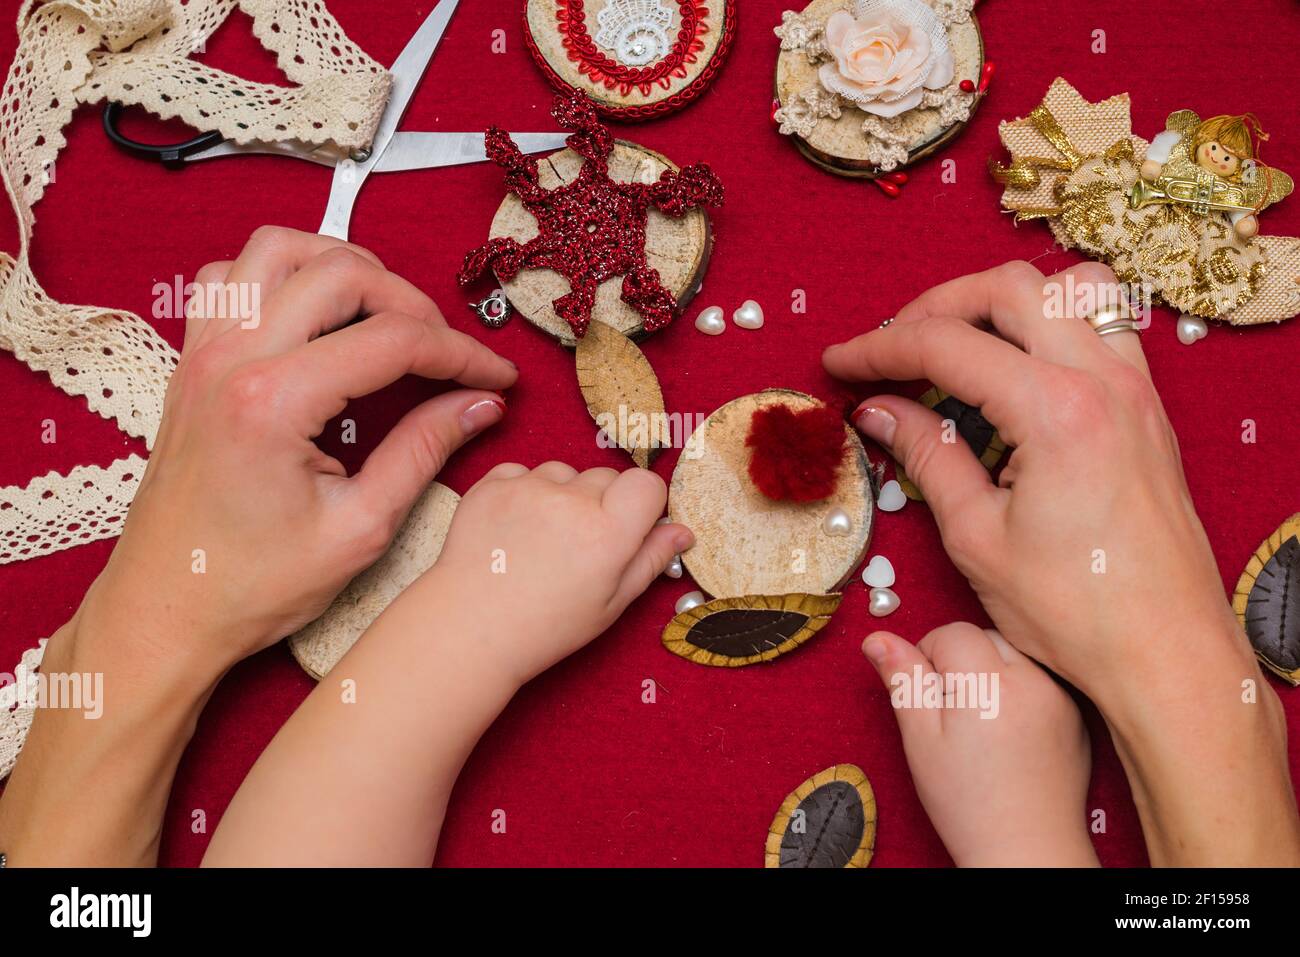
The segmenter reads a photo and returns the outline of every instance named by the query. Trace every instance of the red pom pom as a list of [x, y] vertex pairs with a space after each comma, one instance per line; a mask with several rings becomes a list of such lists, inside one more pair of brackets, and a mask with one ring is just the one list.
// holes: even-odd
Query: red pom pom
[[750, 477], [761, 492], [770, 499], [807, 502], [824, 500], [835, 492], [839, 468], [846, 455], [846, 435], [843, 421], [834, 408], [823, 405], [795, 412], [786, 404], [776, 404], [755, 410], [745, 445], [753, 450], [749, 466]]

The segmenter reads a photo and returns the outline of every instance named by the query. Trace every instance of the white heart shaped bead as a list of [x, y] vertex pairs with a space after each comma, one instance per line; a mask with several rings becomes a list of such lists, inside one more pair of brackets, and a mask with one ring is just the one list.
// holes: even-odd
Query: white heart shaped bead
[[1202, 318], [1186, 314], [1181, 314], [1177, 322], [1177, 337], [1182, 344], [1191, 345], [1208, 334], [1208, 323]]
[[901, 603], [899, 597], [889, 588], [873, 588], [870, 593], [870, 599], [869, 610], [871, 615], [875, 617], [884, 617], [896, 611]]
[[760, 329], [764, 323], [764, 315], [762, 307], [754, 300], [748, 299], [733, 314], [733, 320], [737, 326], [747, 329]]
[[696, 329], [711, 336], [721, 335], [727, 329], [724, 313], [720, 307], [714, 306], [702, 310], [695, 322]]
[[890, 561], [882, 555], [877, 555], [872, 558], [863, 571], [862, 576], [864, 583], [871, 588], [891, 588], [895, 583], [895, 571]]
[[877, 501], [879, 508], [887, 512], [894, 512], [902, 509], [908, 500], [900, 485], [896, 480], [890, 480], [882, 485]]
[[853, 527], [852, 518], [844, 508], [836, 507], [828, 512], [823, 522], [823, 531], [830, 536], [845, 536], [851, 534]]
[[702, 592], [697, 590], [685, 594], [680, 597], [676, 603], [675, 608], [676, 613], [679, 614], [699, 606], [705, 604], [706, 600]]

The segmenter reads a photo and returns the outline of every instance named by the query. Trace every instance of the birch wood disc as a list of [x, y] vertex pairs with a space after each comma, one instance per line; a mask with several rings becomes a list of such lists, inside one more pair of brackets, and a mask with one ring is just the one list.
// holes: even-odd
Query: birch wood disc
[[[712, 244], [711, 226], [706, 212], [698, 208], [677, 219], [651, 208], [647, 222], [647, 263], [659, 273], [661, 280], [683, 308], [697, 292], [707, 266]], [[577, 345], [569, 324], [556, 314], [552, 302], [571, 291], [567, 279], [551, 269], [523, 270], [513, 280], [499, 283], [520, 315], [567, 346]], [[666, 169], [679, 169], [672, 162], [652, 150], [619, 140], [609, 160], [610, 177], [619, 182], [655, 182]], [[622, 276], [607, 279], [599, 288], [592, 317], [637, 340], [645, 334], [641, 315], [622, 300]], [[537, 222], [518, 197], [509, 193], [495, 214], [490, 231], [491, 238], [511, 237], [522, 243], [538, 235]], [[549, 190], [575, 180], [583, 159], [568, 149], [539, 160], [539, 183]]]
[[[700, 588], [713, 597], [805, 593], [820, 594], [836, 591], [847, 582], [867, 552], [873, 524], [874, 504], [869, 481], [870, 465], [860, 439], [846, 423], [849, 448], [834, 495], [825, 501], [806, 503], [770, 500], [755, 487], [748, 474], [750, 451], [745, 445], [754, 410], [781, 402], [799, 411], [821, 404], [811, 396], [790, 390], [768, 390], [733, 400], [714, 412], [700, 425], [678, 461], [670, 486], [669, 513], [672, 520], [689, 526], [696, 536], [696, 545], [683, 555], [683, 562]], [[828, 536], [822, 526], [827, 513], [838, 506], [852, 517], [852, 532], [845, 536]]]
[[[838, 119], [822, 118], [807, 138], [793, 133], [790, 137], [803, 155], [821, 168], [838, 175], [860, 178], [876, 178], [881, 172], [867, 156], [868, 139], [860, 130], [866, 114], [855, 106], [845, 104]], [[910, 135], [907, 160], [899, 169], [909, 166], [940, 149], [960, 134], [970, 120], [946, 125], [941, 122], [938, 108], [918, 108], [900, 115], [907, 118], [906, 129]], [[948, 32], [950, 47], [954, 56], [955, 80], [969, 79], [978, 84], [984, 61], [983, 38], [973, 13], [968, 22], [954, 25]], [[780, 52], [777, 64], [775, 90], [777, 99], [783, 106], [800, 93], [818, 84], [818, 65], [810, 63], [802, 49]], [[823, 19], [850, 5], [845, 0], [814, 0], [804, 10]], [[978, 98], [971, 112], [978, 107]]]
[[[591, 55], [584, 54], [563, 31], [569, 17], [576, 15], [569, 0], [527, 0], [525, 19], [525, 40], [552, 86], [563, 91], [577, 90], [589, 96], [602, 114], [624, 121], [651, 119], [682, 108], [704, 92], [720, 69], [736, 37], [736, 0], [693, 0], [696, 8], [706, 8], [701, 21], [706, 29], [696, 37], [704, 45], [681, 64], [683, 76], [672, 73], [650, 84], [644, 93], [640, 85], [605, 79], [598, 62], [604, 60], [617, 67], [651, 71], [666, 58], [662, 54], [643, 64], [623, 64], [618, 50], [595, 42], [602, 29], [598, 17], [608, 7], [633, 6], [646, 0], [589, 0], [577, 14], [576, 29], [569, 27], [571, 34], [584, 32], [591, 41]], [[678, 43], [683, 24], [680, 0], [659, 0], [659, 4], [671, 13], [671, 20], [662, 34], [670, 49]]]
[[387, 553], [348, 584], [322, 616], [291, 637], [288, 645], [295, 658], [308, 674], [320, 681], [331, 670], [394, 599], [434, 563], [440, 553], [460, 498], [452, 489], [435, 482], [416, 502]]

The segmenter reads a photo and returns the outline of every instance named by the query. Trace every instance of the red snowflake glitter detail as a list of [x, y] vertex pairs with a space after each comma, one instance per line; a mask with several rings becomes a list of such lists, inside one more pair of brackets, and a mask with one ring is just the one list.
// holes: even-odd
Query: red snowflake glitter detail
[[524, 269], [552, 269], [568, 279], [571, 291], [553, 302], [556, 313], [567, 321], [578, 339], [586, 334], [599, 285], [612, 277], [623, 276], [622, 299], [642, 315], [647, 332], [668, 324], [678, 312], [678, 302], [646, 260], [647, 213], [652, 206], [675, 219], [701, 206], [722, 206], [724, 195], [722, 184], [706, 164], [696, 164], [677, 171], [666, 169], [656, 183], [622, 183], [610, 179], [607, 161], [615, 146], [613, 134], [599, 120], [587, 97], [580, 95], [557, 98], [552, 114], [562, 128], [574, 131], [565, 141], [584, 161], [575, 181], [548, 191], [539, 185], [537, 160], [522, 153], [506, 132], [494, 127], [487, 132], [487, 155], [506, 171], [506, 184], [538, 221], [539, 235], [523, 244], [511, 238], [495, 238], [468, 254], [458, 277], [461, 286], [469, 286], [491, 266], [502, 281], [509, 281]]

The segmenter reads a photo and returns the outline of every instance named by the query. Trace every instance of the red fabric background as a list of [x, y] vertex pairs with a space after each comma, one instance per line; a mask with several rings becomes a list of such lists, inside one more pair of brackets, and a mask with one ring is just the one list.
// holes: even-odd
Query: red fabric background
[[[729, 204], [714, 217], [718, 244], [701, 297], [687, 319], [647, 342], [672, 412], [707, 413], [738, 395], [777, 385], [826, 394], [834, 388], [817, 361], [822, 346], [871, 327], [933, 283], [1020, 257], [1051, 273], [1079, 259], [1054, 249], [1042, 224], [1013, 227], [985, 170], [1000, 120], [1026, 114], [1060, 74], [1093, 100], [1130, 90], [1136, 131], [1150, 137], [1178, 107], [1213, 113], [1257, 111], [1273, 136], [1266, 153], [1272, 164], [1300, 173], [1300, 105], [1294, 95], [1297, 8], [1294, 0], [1050, 3], [988, 0], [978, 9], [989, 55], [999, 68], [989, 96], [965, 135], [942, 155], [957, 162], [957, 183], [941, 184], [939, 157], [918, 166], [901, 200], [813, 169], [775, 132], [768, 119], [780, 0], [745, 0], [733, 59], [704, 98], [676, 116], [620, 132], [682, 162], [707, 160], [726, 183]], [[774, 666], [725, 672], [692, 665], [663, 651], [658, 637], [687, 581], [656, 583], [611, 632], [525, 689], [480, 744], [457, 786], [437, 862], [447, 865], [758, 865], [771, 816], [785, 795], [808, 775], [837, 762], [856, 762], [869, 774], [880, 803], [877, 865], [942, 865], [949, 860], [916, 798], [886, 694], [857, 649], [872, 622], [860, 582], [822, 636]], [[82, 110], [71, 125], [54, 186], [38, 208], [35, 273], [61, 301], [110, 304], [150, 315], [153, 283], [235, 254], [252, 229], [268, 222], [315, 230], [328, 193], [329, 172], [304, 163], [270, 158], [219, 161], [175, 173], [121, 156], [101, 136], [97, 111]], [[374, 177], [360, 198], [352, 235], [441, 302], [451, 323], [481, 337], [524, 369], [507, 421], [454, 460], [441, 479], [461, 492], [497, 461], [563, 459], [578, 467], [627, 464], [615, 451], [601, 450], [573, 380], [572, 357], [520, 319], [493, 333], [477, 325], [453, 279], [463, 253], [481, 241], [504, 190], [498, 169], [481, 166]], [[1218, 328], [1192, 349], [1178, 345], [1167, 309], [1144, 338], [1228, 590], [1259, 541], [1296, 508], [1294, 430], [1300, 324], [1241, 331]], [[464, 1], [404, 124], [406, 129], [550, 129], [548, 88], [522, 45], [520, 0]], [[208, 839], [189, 830], [192, 809], [204, 809], [213, 827], [249, 766], [312, 685], [281, 646], [237, 667], [216, 692], [179, 772], [165, 829], [163, 863], [197, 865]], [[5, 409], [0, 484], [23, 484], [39, 471], [107, 462], [138, 445], [7, 355], [0, 358], [0, 405]], [[873, 547], [896, 564], [902, 607], [887, 624], [912, 640], [953, 619], [985, 620], [977, 603], [942, 551], [928, 510], [911, 505], [880, 520]], [[67, 619], [113, 547], [109, 541], [0, 569], [0, 669]], [[1109, 828], [1095, 840], [1103, 863], [1134, 866], [1146, 860], [1127, 786], [1106, 735], [1092, 714], [1096, 759], [1089, 808], [1105, 809]], [[381, 62], [391, 63], [431, 5], [332, 0], [330, 7], [353, 38]], [[279, 75], [237, 13], [209, 45], [208, 62], [269, 82]], [[356, 406], [361, 446], [343, 451], [352, 465], [429, 387], [409, 381]], [[765, 305], [766, 328], [706, 339], [689, 326], [698, 308], [717, 303], [730, 310], [750, 296]], [[1265, 215], [1266, 232], [1300, 235], [1300, 198]], [[58, 445], [40, 443], [41, 419], [58, 420]], [[1240, 443], [1242, 419], [1258, 422], [1258, 443]], [[794, 289], [808, 292], [807, 315], [789, 312]], [[1284, 689], [1295, 742], [1300, 698]], [[646, 677], [660, 685], [657, 704], [640, 702]], [[507, 834], [490, 832], [492, 811], [508, 812]], [[9, 63], [15, 40], [0, 30], [0, 60]], [[508, 53], [489, 50], [497, 27], [507, 33]], [[180, 323], [163, 321], [161, 332], [179, 344]], [[1090, 52], [1097, 29], [1106, 31], [1106, 53]], [[667, 478], [677, 456], [671, 452], [655, 468]]]

